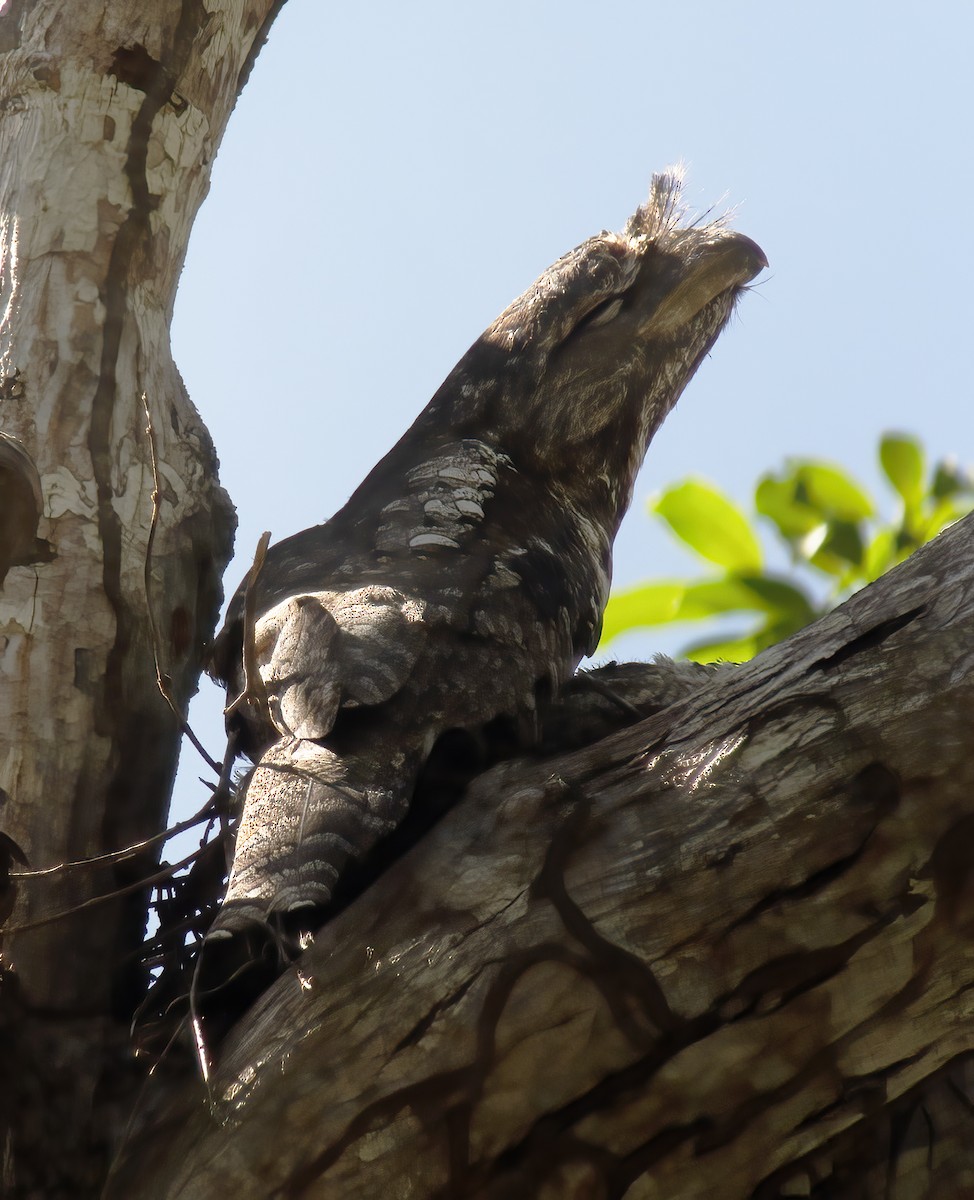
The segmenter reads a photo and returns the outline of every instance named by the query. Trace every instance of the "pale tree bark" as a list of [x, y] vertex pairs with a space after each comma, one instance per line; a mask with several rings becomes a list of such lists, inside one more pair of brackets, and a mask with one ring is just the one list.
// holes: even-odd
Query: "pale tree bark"
[[[974, 518], [967, 519], [838, 611], [742, 668], [723, 671], [647, 721], [562, 758], [504, 764], [477, 780], [454, 812], [330, 926], [235, 1030], [210, 1086], [208, 1119], [199, 1089], [175, 1098], [165, 1123], [134, 1132], [117, 1194], [201, 1200], [217, 1197], [628, 1197], [958, 1197], [974, 1189], [974, 1070], [974, 754]], [[638, 704], [651, 698], [659, 671], [621, 674], [616, 689]]]
[[[180, 712], [197, 686], [202, 650], [216, 618], [235, 519], [217, 479], [215, 453], [169, 353], [169, 320], [193, 218], [207, 190], [210, 168], [232, 106], [279, 1], [267, 0], [113, 2], [9, 0], [0, 17], [0, 428], [0, 497], [4, 501], [0, 619], [3, 689], [0, 699], [0, 779], [3, 828], [36, 870], [96, 856], [149, 839], [164, 825], [180, 736], [179, 722], [157, 686], [154, 655]], [[92, 1142], [107, 1147], [112, 1071], [124, 1079], [128, 1054], [127, 1022], [145, 982], [137, 951], [145, 927], [147, 888], [43, 925], [36, 923], [151, 875], [158, 844], [113, 865], [24, 882], [3, 954], [17, 974], [5, 982], [6, 1020], [18, 1005], [26, 1022], [16, 1030], [3, 1100], [9, 1111], [28, 1107], [31, 1089], [44, 1091], [47, 1104], [11, 1114], [4, 1169], [7, 1187], [33, 1179], [41, 1194], [56, 1195], [57, 1175], [84, 1172]], [[29, 1062], [35, 1081], [16, 1077]], [[149, 424], [158, 464], [151, 465]]]
[[[617, 696], [656, 715], [566, 757], [550, 752], [633, 720], [615, 700], [581, 690], [565, 704], [542, 761], [512, 761], [479, 778], [457, 807], [335, 921], [230, 1034], [206, 1093], [182, 1039], [149, 1080], [132, 1055], [127, 1023], [146, 986], [139, 965], [148, 887], [46, 924], [35, 923], [150, 876], [159, 846], [110, 865], [18, 881], [0, 978], [0, 1190], [13, 1197], [98, 1196], [104, 1187], [115, 1197], [445, 1197], [958, 1196], [974, 1190], [971, 1108], [974, 761], [974, 525], [968, 520], [832, 616], [746, 667], [678, 685], [658, 667], [610, 675]], [[0, 870], [25, 852], [35, 870], [115, 851], [161, 830], [176, 756], [179, 725], [155, 684], [156, 656], [179, 710], [193, 688], [215, 611], [232, 522], [208, 438], [170, 360], [167, 323], [189, 232], [227, 116], [277, 4], [269, 0], [164, 0], [157, 4], [10, 0], [0, 15], [0, 658], [0, 785], [5, 791]], [[0, 888], [0, 918], [13, 897]]]

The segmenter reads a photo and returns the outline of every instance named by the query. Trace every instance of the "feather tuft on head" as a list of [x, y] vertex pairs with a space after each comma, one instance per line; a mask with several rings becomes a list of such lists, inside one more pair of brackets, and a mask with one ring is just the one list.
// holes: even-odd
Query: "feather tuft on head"
[[678, 163], [653, 176], [649, 197], [646, 203], [640, 206], [628, 221], [623, 234], [630, 238], [646, 238], [652, 240], [678, 226], [685, 215], [685, 207], [682, 201], [682, 190], [685, 174], [684, 163]]

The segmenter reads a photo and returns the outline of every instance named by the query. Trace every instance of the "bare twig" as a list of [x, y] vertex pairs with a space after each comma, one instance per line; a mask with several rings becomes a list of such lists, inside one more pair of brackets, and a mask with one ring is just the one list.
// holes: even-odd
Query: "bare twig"
[[141, 398], [146, 420], [146, 431], [148, 439], [153, 488], [151, 496], [152, 508], [144, 561], [144, 587], [147, 619], [153, 656], [157, 687], [178, 722], [183, 732], [215, 773], [220, 774], [220, 765], [207, 752], [195, 734], [172, 694], [167, 677], [163, 674], [160, 663], [160, 637], [151, 598], [151, 568], [152, 552], [161, 509], [161, 483], [159, 471], [155, 435], [147, 394], [143, 391]]
[[56, 864], [47, 868], [10, 873], [10, 878], [19, 880], [44, 878], [64, 872], [112, 864], [133, 857], [149, 847], [167, 840], [207, 820], [215, 809], [216, 792], [207, 799], [207, 803], [192, 816], [167, 828], [159, 833], [116, 851], [83, 859]]
[[71, 915], [110, 900], [132, 893], [170, 878], [177, 872], [194, 861], [203, 851], [204, 847], [200, 847], [184, 858], [174, 864], [169, 864], [155, 873], [137, 880], [130, 884], [90, 898], [66, 909], [14, 926], [5, 926], [4, 933], [20, 933], [47, 925]]
[[[178, 1023], [165, 1045], [150, 1068], [141, 1084], [122, 1134], [118, 1150], [112, 1160], [105, 1181], [105, 1194], [123, 1159], [122, 1151], [128, 1144], [138, 1117], [142, 1114], [148, 1090], [152, 1083], [157, 1067], [161, 1066], [180, 1036], [186, 1023], [185, 1019]], [[136, 1057], [140, 1057], [140, 1051], [135, 1050]]]
[[618, 706], [622, 711], [639, 720], [645, 719], [648, 714], [633, 704], [627, 699], [619, 694], [600, 679], [587, 672], [579, 672], [574, 676], [574, 681], [596, 692]]
[[256, 586], [264, 564], [271, 535], [269, 531], [264, 531], [258, 541], [253, 562], [246, 581], [244, 598], [242, 663], [244, 678], [244, 689], [225, 709], [225, 715], [230, 715], [241, 705], [248, 702], [256, 706], [266, 723], [270, 724], [266, 691], [257, 663], [255, 631], [256, 615]]

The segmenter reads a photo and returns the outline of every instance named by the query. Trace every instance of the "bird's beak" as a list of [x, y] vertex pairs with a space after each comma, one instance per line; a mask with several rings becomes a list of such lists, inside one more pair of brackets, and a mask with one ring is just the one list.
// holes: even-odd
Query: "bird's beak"
[[739, 288], [751, 282], [768, 264], [765, 254], [753, 240], [739, 233], [726, 232], [717, 240], [701, 248], [687, 264], [682, 276], [654, 310], [640, 331], [642, 337], [672, 334], [692, 321], [703, 308], [718, 296], [729, 290]]

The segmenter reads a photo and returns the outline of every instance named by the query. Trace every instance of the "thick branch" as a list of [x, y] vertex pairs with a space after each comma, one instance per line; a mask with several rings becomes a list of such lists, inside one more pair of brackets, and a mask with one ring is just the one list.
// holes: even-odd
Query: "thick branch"
[[[5, 684], [0, 702], [0, 784], [4, 833], [37, 871], [17, 884], [17, 907], [4, 930], [0, 998], [2, 1187], [5, 1195], [75, 1196], [97, 1190], [107, 1150], [125, 1119], [138, 1074], [130, 1065], [129, 1020], [148, 982], [141, 955], [148, 901], [181, 738], [181, 713], [196, 687], [203, 652], [220, 606], [222, 572], [230, 553], [234, 517], [219, 481], [214, 448], [171, 358], [168, 321], [193, 219], [208, 187], [209, 171], [242, 79], [281, 0], [179, 0], [54, 3], [40, 0], [0, 6], [0, 594], [0, 628]], [[56, 871], [57, 864], [94, 859], [91, 870]], [[111, 855], [134, 844], [141, 853]]]
[[[974, 522], [969, 518], [818, 624], [641, 724], [557, 761], [507, 764], [480, 778], [456, 810], [318, 937], [318, 942], [241, 1023], [212, 1083], [214, 1121], [199, 1120], [199, 1097], [182, 1099], [184, 1127], [171, 1139], [149, 1129], [134, 1137], [119, 1196], [138, 1174], [141, 1195], [160, 1197], [575, 1196], [784, 1196], [831, 1179], [824, 1194], [842, 1196], [843, 1138], [874, 1131], [855, 1145], [858, 1195], [883, 1195], [888, 1173], [933, 1170], [937, 1161], [896, 1105], [974, 1045], [969, 1019], [974, 918], [974, 764], [969, 751], [974, 700]], [[943, 1146], [967, 1153], [942, 1124]]]

